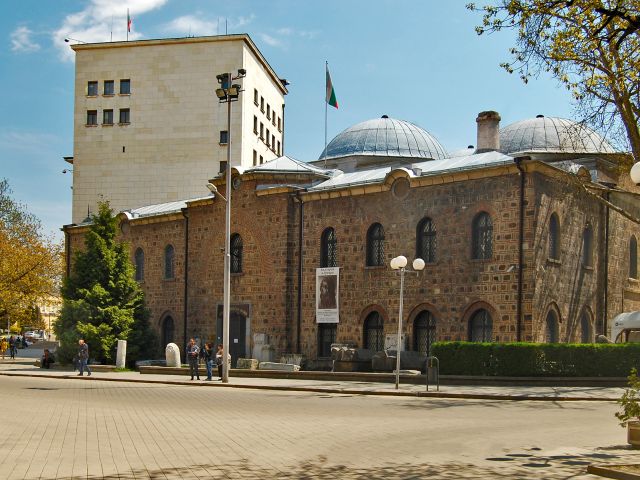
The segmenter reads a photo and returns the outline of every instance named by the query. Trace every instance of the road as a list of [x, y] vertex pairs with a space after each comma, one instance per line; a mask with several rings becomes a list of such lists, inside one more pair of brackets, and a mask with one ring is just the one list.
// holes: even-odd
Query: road
[[625, 444], [625, 431], [619, 427], [613, 415], [617, 405], [609, 402], [576, 402], [490, 401], [351, 395], [305, 392], [287, 392], [95, 381], [88, 380], [17, 377], [0, 377], [0, 406], [3, 412], [0, 446], [0, 478], [14, 479], [127, 478], [232, 478], [328, 479], [413, 478], [467, 479], [526, 478], [564, 479], [599, 478], [583, 473], [589, 463], [633, 463], [639, 459]]

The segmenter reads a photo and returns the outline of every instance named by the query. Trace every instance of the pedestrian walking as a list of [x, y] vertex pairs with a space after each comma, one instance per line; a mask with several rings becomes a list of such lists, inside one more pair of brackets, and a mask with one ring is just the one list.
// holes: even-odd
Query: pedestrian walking
[[5, 354], [8, 348], [8, 343], [6, 337], [2, 337], [0, 340], [0, 351], [2, 355], [2, 359], [4, 360], [5, 358]]
[[[216, 357], [216, 361], [218, 372], [219, 380], [222, 380], [223, 376], [223, 364], [224, 352], [222, 344], [218, 344], [217, 348]], [[227, 365], [230, 366], [231, 358], [230, 354], [227, 354]]]
[[87, 371], [87, 376], [91, 376], [91, 370], [88, 364], [89, 362], [89, 348], [87, 343], [85, 343], [84, 339], [80, 339], [78, 343], [79, 343], [78, 355], [79, 363], [79, 372], [78, 376], [83, 376], [84, 371], [85, 367]]
[[204, 347], [202, 351], [202, 356], [204, 360], [206, 368], [207, 374], [207, 378], [204, 380], [211, 381], [212, 377], [213, 366], [215, 359], [215, 352], [213, 351], [213, 347], [211, 343], [205, 343]]
[[188, 358], [191, 380], [193, 380], [195, 375], [197, 378], [197, 380], [200, 380], [199, 376], [198, 365], [199, 355], [200, 349], [193, 338], [191, 338], [187, 347], [187, 358]]
[[10, 356], [11, 359], [15, 359], [17, 347], [17, 342], [16, 338], [12, 335], [9, 340], [9, 344]]

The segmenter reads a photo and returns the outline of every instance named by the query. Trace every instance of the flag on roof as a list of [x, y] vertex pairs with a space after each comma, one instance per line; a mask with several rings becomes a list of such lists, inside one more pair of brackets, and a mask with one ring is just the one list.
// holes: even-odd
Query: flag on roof
[[334, 88], [333, 87], [331, 77], [328, 68], [328, 63], [326, 66], [326, 102], [330, 105], [337, 109], [338, 109], [338, 104]]
[[131, 32], [132, 22], [132, 18], [131, 18], [129, 13], [129, 9], [127, 9], [127, 32]]

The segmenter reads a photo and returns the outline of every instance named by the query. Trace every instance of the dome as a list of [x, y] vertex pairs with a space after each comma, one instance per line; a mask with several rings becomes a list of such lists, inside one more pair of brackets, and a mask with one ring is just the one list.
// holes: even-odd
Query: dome
[[516, 122], [500, 130], [500, 151], [507, 154], [530, 152], [549, 153], [592, 154], [611, 154], [617, 151], [601, 136], [591, 129], [574, 121], [556, 117], [546, 117], [539, 115], [535, 118], [529, 119]]
[[[364, 121], [346, 129], [331, 140], [326, 149], [326, 158], [344, 157], [353, 155], [399, 157], [409, 157], [437, 159], [447, 158], [447, 153], [440, 143], [430, 134], [423, 129], [409, 122], [390, 118], [384, 115], [380, 118]], [[319, 159], [325, 159], [325, 151], [324, 150]]]

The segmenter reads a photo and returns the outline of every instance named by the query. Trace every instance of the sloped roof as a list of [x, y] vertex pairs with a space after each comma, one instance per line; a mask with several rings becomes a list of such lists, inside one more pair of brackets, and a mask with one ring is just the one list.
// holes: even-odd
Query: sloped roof
[[272, 173], [276, 172], [281, 173], [311, 173], [321, 175], [328, 175], [329, 171], [305, 162], [303, 162], [288, 156], [282, 156], [273, 160], [246, 170], [248, 172], [268, 172]]

